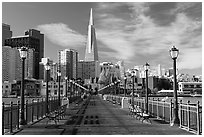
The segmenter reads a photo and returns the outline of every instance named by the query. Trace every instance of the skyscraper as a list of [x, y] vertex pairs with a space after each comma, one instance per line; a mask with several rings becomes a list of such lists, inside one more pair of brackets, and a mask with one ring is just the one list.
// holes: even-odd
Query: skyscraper
[[20, 56], [19, 52], [16, 48], [12, 48], [8, 46], [3, 46], [2, 49], [2, 73], [3, 71], [2, 76], [2, 82], [6, 81], [13, 82], [13, 80], [20, 80], [21, 78], [21, 69], [22, 69]]
[[40, 31], [32, 29], [28, 29], [30, 30], [25, 32], [25, 36], [20, 36], [8, 38], [5, 41], [5, 45], [14, 48], [19, 48], [24, 46], [28, 48], [29, 49], [33, 49], [33, 56], [34, 62], [32, 59], [33, 67], [34, 67], [33, 69], [34, 75], [33, 73], [33, 78], [37, 79], [41, 78], [42, 80], [43, 76], [43, 74], [41, 77], [40, 73], [43, 72], [43, 66], [41, 70], [39, 64], [41, 60], [41, 59], [44, 55], [44, 35], [40, 33]]
[[2, 23], [2, 46], [4, 46], [5, 40], [7, 38], [11, 38], [12, 36], [12, 31], [10, 29], [10, 25], [9, 25]]
[[61, 73], [61, 77], [62, 79], [66, 76], [68, 76], [69, 79], [73, 79], [72, 78], [76, 79], [77, 77], [78, 61], [78, 52], [76, 50], [72, 49], [67, 49], [63, 50], [60, 50], [59, 52], [59, 56], [58, 56], [60, 68]]
[[94, 24], [92, 9], [91, 7], [90, 16], [90, 17], [88, 29], [88, 36], [86, 48], [85, 55], [85, 61], [98, 61], [98, 53], [97, 44], [95, 31]]

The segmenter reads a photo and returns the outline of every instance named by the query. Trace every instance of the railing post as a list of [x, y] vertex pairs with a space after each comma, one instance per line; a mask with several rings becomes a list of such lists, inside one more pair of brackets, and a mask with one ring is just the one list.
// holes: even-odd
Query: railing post
[[2, 103], [2, 135], [4, 135], [4, 112], [5, 106], [3, 105], [5, 105], [3, 101]]
[[43, 107], [46, 106], [44, 104], [46, 103], [43, 101], [43, 97], [41, 100], [41, 118], [43, 118], [44, 114], [43, 112], [45, 112], [43, 111], [47, 109]]
[[157, 119], [159, 119], [159, 98], [157, 98]]
[[152, 114], [154, 117], [154, 108], [153, 110], [154, 106], [154, 99], [153, 97], [152, 104]]
[[10, 105], [10, 133], [14, 132], [13, 131], [12, 125], [13, 121], [12, 119], [13, 115], [13, 102], [11, 100]]
[[180, 106], [179, 104], [180, 112], [180, 129], [182, 127], [184, 115], [183, 117], [182, 103], [182, 100], [180, 100]]
[[28, 100], [26, 100], [26, 106], [25, 107], [26, 111], [25, 109], [26, 115], [26, 119], [25, 117], [26, 123], [29, 123], [28, 118]]
[[34, 99], [32, 99], [31, 104], [32, 104], [31, 107], [31, 121], [33, 124], [34, 118]]
[[200, 106], [199, 105], [199, 100], [197, 103], [197, 133], [199, 136], [201, 132], [200, 121], [200, 115], [199, 112], [200, 114], [199, 110]]
[[37, 99], [37, 121], [39, 118], [39, 99]]
[[172, 98], [170, 101], [170, 124], [171, 126], [172, 118]]
[[163, 119], [165, 122], [165, 101], [164, 99], [163, 106]]
[[20, 127], [20, 121], [19, 123], [20, 115], [20, 101], [18, 99], [17, 104], [17, 131]]
[[187, 130], [190, 131], [190, 101], [187, 101], [187, 124], [188, 122]]

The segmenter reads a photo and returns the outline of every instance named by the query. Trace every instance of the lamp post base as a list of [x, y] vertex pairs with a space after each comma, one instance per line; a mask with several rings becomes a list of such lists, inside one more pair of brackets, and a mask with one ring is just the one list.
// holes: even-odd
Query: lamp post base
[[19, 124], [22, 125], [26, 125], [27, 124], [25, 120], [21, 119]]
[[180, 126], [180, 121], [178, 115], [174, 115], [173, 119], [170, 125], [171, 126]]

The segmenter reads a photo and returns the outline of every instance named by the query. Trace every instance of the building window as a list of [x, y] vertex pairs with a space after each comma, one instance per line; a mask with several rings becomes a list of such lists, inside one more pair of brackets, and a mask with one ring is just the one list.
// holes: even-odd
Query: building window
[[184, 88], [188, 88], [188, 85], [184, 85]]
[[190, 85], [191, 88], [194, 88], [194, 85]]
[[60, 90], [60, 94], [63, 94], [63, 90]]
[[57, 90], [54, 90], [54, 94], [57, 95]]
[[6, 88], [8, 88], [8, 85], [6, 85]]
[[196, 85], [196, 88], [201, 88], [201, 85]]

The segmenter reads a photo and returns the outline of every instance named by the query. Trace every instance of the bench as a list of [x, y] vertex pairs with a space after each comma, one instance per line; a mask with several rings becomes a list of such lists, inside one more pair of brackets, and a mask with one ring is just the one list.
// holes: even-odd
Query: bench
[[143, 112], [145, 111], [138, 106], [134, 105], [134, 108], [130, 103], [129, 106], [129, 114], [137, 119], [142, 121], [142, 123], [145, 119], [148, 123], [152, 123], [151, 122], [150, 118], [149, 120], [150, 116], [150, 115]]
[[47, 117], [45, 118], [49, 118], [48, 119], [46, 124], [48, 124], [49, 121], [54, 121], [56, 125], [58, 120], [59, 123], [59, 119], [60, 120], [65, 117], [65, 115], [67, 104], [64, 104], [66, 105], [61, 106], [56, 110], [52, 112], [51, 112], [45, 116]]

